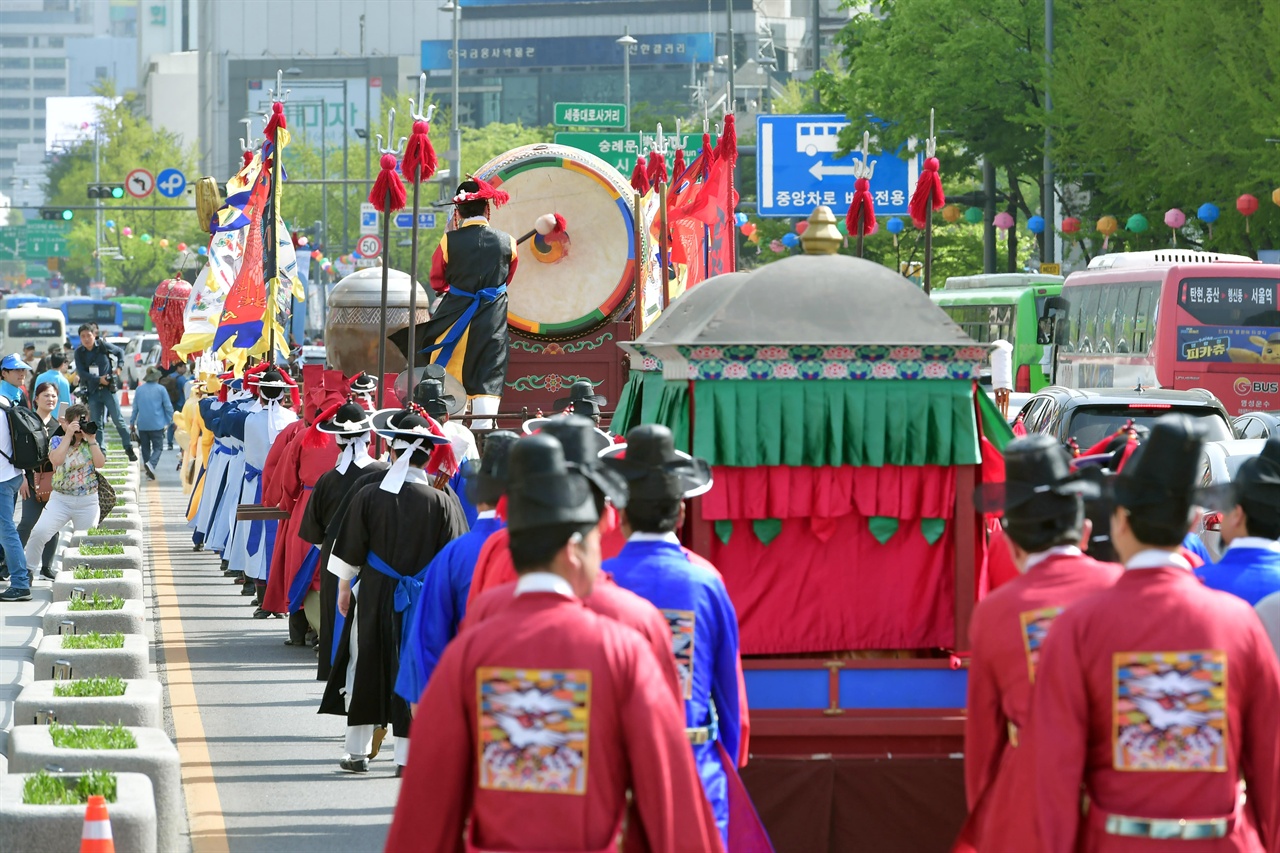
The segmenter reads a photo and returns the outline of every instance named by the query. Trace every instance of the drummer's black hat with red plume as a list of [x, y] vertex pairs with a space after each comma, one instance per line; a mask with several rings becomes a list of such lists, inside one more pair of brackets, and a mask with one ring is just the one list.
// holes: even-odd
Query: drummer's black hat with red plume
[[469, 202], [484, 201], [492, 202], [495, 208], [501, 207], [510, 200], [509, 194], [495, 187], [482, 179], [472, 175], [469, 179], [460, 183], [455, 194], [450, 203], [455, 205]]

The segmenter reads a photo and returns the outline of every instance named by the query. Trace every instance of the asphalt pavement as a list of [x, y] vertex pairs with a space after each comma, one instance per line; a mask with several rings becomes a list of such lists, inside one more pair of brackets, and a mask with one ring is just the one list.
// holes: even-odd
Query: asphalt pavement
[[287, 619], [253, 620], [250, 598], [220, 572], [217, 554], [193, 551], [185, 516], [187, 501], [176, 474], [177, 452], [164, 452], [157, 482], [143, 481], [139, 503], [150, 524], [150, 552], [162, 642], [156, 651], [162, 677], [166, 682], [166, 716], [171, 718], [182, 761], [193, 851], [270, 852], [381, 851], [398, 792], [389, 742], [365, 776], [341, 772], [344, 719], [316, 714], [324, 684], [315, 680], [315, 650], [285, 646]]

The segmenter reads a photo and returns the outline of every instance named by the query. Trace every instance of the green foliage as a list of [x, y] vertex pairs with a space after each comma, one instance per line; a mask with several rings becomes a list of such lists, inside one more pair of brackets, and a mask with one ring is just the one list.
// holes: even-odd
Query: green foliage
[[119, 555], [124, 553], [124, 546], [119, 544], [106, 544], [98, 545], [83, 543], [79, 546], [79, 553], [83, 556], [98, 556]]
[[53, 689], [54, 697], [112, 697], [124, 695], [127, 685], [123, 679], [114, 677], [95, 677], [56, 682]]
[[76, 580], [95, 580], [118, 579], [123, 578], [123, 570], [117, 569], [108, 569], [92, 568], [86, 565], [80, 565], [73, 569], [73, 578]]
[[126, 535], [125, 530], [114, 528], [108, 528], [99, 526], [91, 529], [87, 532], [89, 536], [119, 536]]
[[49, 732], [53, 746], [62, 749], [101, 750], [137, 749], [137, 741], [133, 734], [121, 725], [80, 727], [76, 725], [64, 725], [56, 723], [49, 724]]
[[62, 648], [68, 650], [89, 650], [122, 649], [124, 645], [124, 634], [119, 632], [108, 634], [101, 634], [96, 631], [83, 634], [62, 635]]
[[94, 590], [91, 595], [87, 597], [68, 600], [68, 612], [101, 611], [121, 610], [125, 603], [123, 598], [119, 596], [102, 596], [98, 590]]
[[86, 805], [90, 796], [102, 796], [109, 804], [117, 801], [117, 776], [113, 772], [98, 770], [84, 771], [72, 786], [71, 780], [52, 776], [43, 769], [25, 779], [23, 790], [23, 803], [29, 805]]

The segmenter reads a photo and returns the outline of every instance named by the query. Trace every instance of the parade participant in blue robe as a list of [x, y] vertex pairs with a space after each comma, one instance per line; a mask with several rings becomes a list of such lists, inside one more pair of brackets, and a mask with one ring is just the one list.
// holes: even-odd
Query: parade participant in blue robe
[[1231, 593], [1254, 605], [1267, 596], [1280, 590], [1280, 437], [1273, 437], [1265, 444], [1260, 456], [1245, 461], [1231, 484], [1205, 491], [1202, 502], [1222, 512], [1221, 535], [1228, 548], [1217, 563], [1201, 567], [1196, 573], [1208, 587]]
[[741, 707], [738, 681], [739, 639], [736, 613], [721, 578], [712, 570], [691, 561], [674, 534], [684, 517], [684, 499], [706, 492], [712, 486], [709, 464], [676, 451], [671, 431], [663, 425], [646, 424], [629, 431], [626, 444], [605, 451], [602, 459], [629, 480], [631, 493], [623, 517], [623, 530], [629, 537], [619, 556], [604, 562], [603, 569], [620, 586], [652, 602], [669, 621], [685, 704], [687, 729], [704, 789], [729, 850], [730, 772], [736, 776], [745, 708]]
[[428, 566], [420, 596], [407, 620], [395, 692], [412, 705], [416, 705], [432, 674], [446, 645], [456, 636], [464, 616], [473, 573], [481, 549], [491, 534], [504, 527], [504, 523], [497, 515], [497, 503], [505, 492], [506, 464], [509, 448], [519, 437], [515, 432], [503, 430], [491, 433], [485, 441], [482, 461], [465, 466], [467, 499], [478, 511], [478, 517], [467, 533], [446, 545]]

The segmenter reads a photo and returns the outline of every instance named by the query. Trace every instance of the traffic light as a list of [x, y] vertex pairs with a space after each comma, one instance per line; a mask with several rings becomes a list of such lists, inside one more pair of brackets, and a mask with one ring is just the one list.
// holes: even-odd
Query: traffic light
[[66, 208], [40, 208], [40, 215], [42, 220], [71, 221], [74, 217], [74, 211]]
[[91, 183], [87, 185], [87, 195], [89, 199], [113, 199], [118, 200], [124, 198], [125, 192], [124, 183]]

